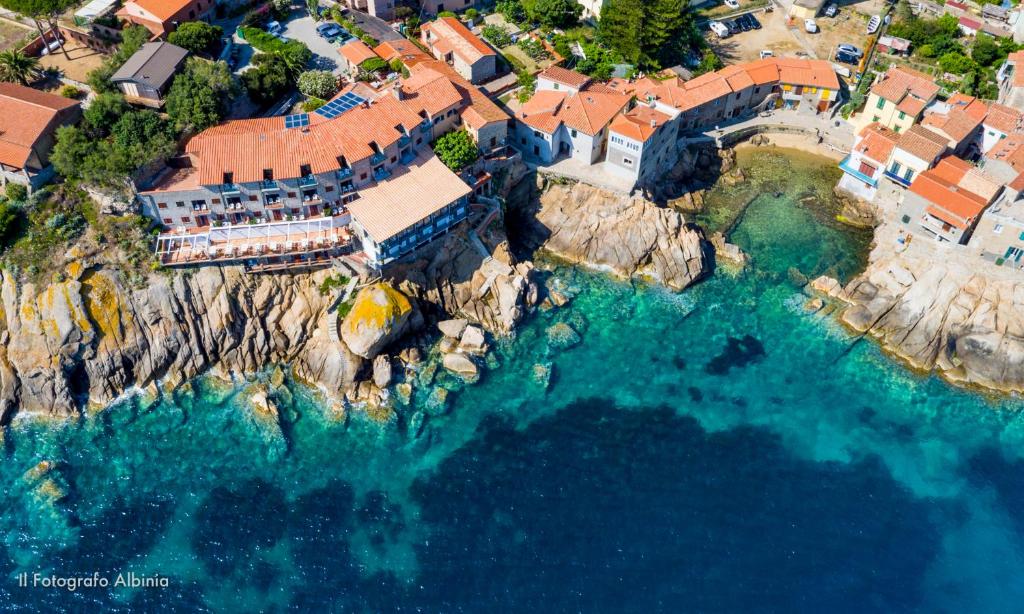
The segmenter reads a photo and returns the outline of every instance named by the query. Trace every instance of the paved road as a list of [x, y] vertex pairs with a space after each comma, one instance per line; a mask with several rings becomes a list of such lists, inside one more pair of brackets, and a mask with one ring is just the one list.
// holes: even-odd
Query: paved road
[[373, 37], [380, 41], [384, 41], [403, 40], [403, 36], [391, 28], [387, 22], [376, 17], [358, 11], [350, 10], [347, 17]]
[[337, 73], [342, 71], [336, 46], [318, 35], [315, 28], [322, 22], [315, 22], [304, 9], [293, 13], [284, 25], [283, 36], [300, 41], [307, 45], [314, 55], [310, 66], [320, 70], [327, 70]]
[[758, 115], [725, 125], [720, 125], [704, 131], [702, 137], [691, 136], [683, 140], [693, 141], [701, 138], [718, 140], [731, 134], [756, 127], [778, 127], [791, 131], [799, 131], [820, 136], [825, 144], [840, 152], [847, 153], [853, 148], [854, 132], [852, 126], [844, 120], [815, 114], [799, 110], [775, 110], [766, 116]]

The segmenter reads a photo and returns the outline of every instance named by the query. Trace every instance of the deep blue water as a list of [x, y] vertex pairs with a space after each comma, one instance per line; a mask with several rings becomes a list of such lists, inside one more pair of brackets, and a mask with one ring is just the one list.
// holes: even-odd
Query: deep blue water
[[[418, 439], [408, 432], [408, 419], [423, 397], [382, 425], [357, 411], [340, 421], [315, 394], [296, 385], [274, 392], [287, 424], [281, 433], [253, 418], [243, 389], [203, 380], [149, 408], [134, 399], [62, 428], [20, 421], [5, 430], [0, 485], [7, 494], [0, 505], [0, 602], [4, 610], [95, 611], [98, 607], [139, 611], [743, 611], [1017, 611], [1023, 602], [1024, 432], [1019, 400], [981, 396], [905, 370], [882, 354], [873, 342], [849, 336], [829, 315], [805, 312], [800, 279], [827, 271], [847, 277], [861, 267], [866, 237], [833, 225], [820, 168], [772, 163], [770, 174], [718, 197], [738, 202], [759, 193], [731, 235], [754, 259], [746, 272], [719, 269], [713, 278], [679, 295], [570, 268], [549, 273], [575, 297], [568, 307], [539, 314], [497, 352], [500, 366], [468, 388], [442, 377], [454, 400], [447, 415], [430, 417]], [[113, 578], [119, 571], [168, 577], [168, 589], [18, 589], [18, 573], [88, 574], [95, 571]], [[569, 322], [583, 337], [575, 348], [555, 349], [545, 332], [555, 322]], [[546, 390], [533, 375], [537, 363], [553, 366], [552, 384]], [[45, 477], [25, 475], [42, 459], [58, 463]]]

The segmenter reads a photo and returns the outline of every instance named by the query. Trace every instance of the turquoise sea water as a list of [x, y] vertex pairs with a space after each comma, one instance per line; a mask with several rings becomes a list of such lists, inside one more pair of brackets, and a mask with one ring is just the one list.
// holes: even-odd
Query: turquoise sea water
[[[430, 417], [418, 439], [407, 432], [408, 409], [384, 426], [357, 412], [342, 422], [313, 393], [293, 385], [275, 394], [286, 420], [283, 434], [261, 427], [237, 390], [205, 380], [148, 409], [131, 400], [63, 429], [20, 422], [5, 429], [0, 477], [0, 609], [95, 612], [97, 607], [142, 611], [689, 611], [1016, 611], [1024, 601], [1024, 429], [1019, 400], [980, 396], [907, 371], [883, 355], [872, 342], [851, 337], [827, 315], [805, 312], [800, 277], [829, 272], [846, 277], [861, 267], [867, 237], [835, 226], [815, 168], [774, 161], [765, 175], [709, 201], [752, 202], [730, 235], [754, 260], [742, 274], [720, 268], [711, 279], [679, 295], [570, 268], [550, 272], [575, 297], [568, 307], [539, 314], [496, 353], [501, 364], [473, 386], [457, 387], [449, 414]], [[168, 578], [168, 589], [18, 588], [18, 574], [105, 575], [130, 572]], [[570, 323], [583, 342], [569, 349], [552, 349], [545, 331], [556, 322]], [[536, 364], [551, 364], [554, 376], [548, 389], [535, 380]], [[43, 459], [57, 464], [45, 477], [25, 475]], [[728, 227], [729, 214], [708, 213]]]

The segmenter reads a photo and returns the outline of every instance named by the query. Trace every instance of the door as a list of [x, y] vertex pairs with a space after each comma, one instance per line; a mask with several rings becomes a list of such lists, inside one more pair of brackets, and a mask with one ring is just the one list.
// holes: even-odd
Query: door
[[197, 226], [202, 227], [209, 226], [209, 217], [206, 215], [200, 215], [196, 217]]
[[280, 221], [284, 218], [283, 217], [281, 210], [273, 210], [273, 217], [274, 221]]

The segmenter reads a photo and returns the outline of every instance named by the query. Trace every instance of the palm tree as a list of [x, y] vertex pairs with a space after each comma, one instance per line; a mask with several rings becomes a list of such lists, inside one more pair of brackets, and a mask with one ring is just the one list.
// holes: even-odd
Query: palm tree
[[39, 73], [39, 63], [38, 59], [26, 55], [15, 49], [0, 52], [0, 81], [9, 82], [15, 82], [27, 86], [30, 79], [34, 79]]

